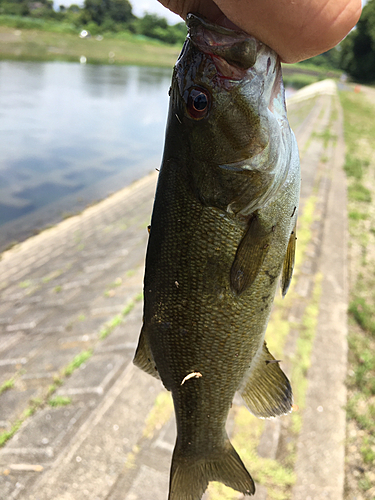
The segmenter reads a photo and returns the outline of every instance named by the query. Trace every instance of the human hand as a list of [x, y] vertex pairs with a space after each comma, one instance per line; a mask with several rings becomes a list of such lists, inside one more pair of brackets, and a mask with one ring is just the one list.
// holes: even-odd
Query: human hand
[[340, 42], [357, 22], [361, 12], [361, 0], [158, 0], [165, 6], [185, 19], [189, 12], [202, 15], [211, 21], [227, 27], [234, 28], [238, 27], [255, 37], [276, 51], [280, 56], [283, 62], [294, 63], [312, 57], [328, 50]]

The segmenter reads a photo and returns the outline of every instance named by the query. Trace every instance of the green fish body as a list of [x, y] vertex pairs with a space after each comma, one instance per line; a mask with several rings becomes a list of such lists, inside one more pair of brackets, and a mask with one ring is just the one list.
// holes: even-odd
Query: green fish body
[[154, 205], [147, 253], [144, 283], [144, 321], [134, 362], [145, 371], [161, 379], [165, 387], [172, 392], [177, 424], [177, 438], [172, 460], [169, 500], [199, 500], [210, 481], [219, 481], [249, 496], [255, 492], [253, 480], [228, 439], [225, 425], [235, 392], [239, 391], [250, 411], [260, 417], [271, 417], [288, 413], [292, 405], [292, 391], [288, 380], [267, 348], [263, 339], [280, 275], [283, 296], [288, 289], [293, 269], [300, 181], [299, 157], [295, 137], [288, 124], [279, 58], [273, 51], [245, 33], [222, 28], [190, 14], [187, 21], [189, 33], [173, 73], [164, 153]]

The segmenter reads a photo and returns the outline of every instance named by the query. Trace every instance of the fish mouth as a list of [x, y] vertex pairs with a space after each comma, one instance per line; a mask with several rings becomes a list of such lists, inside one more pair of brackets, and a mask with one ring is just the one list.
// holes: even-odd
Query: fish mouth
[[188, 35], [193, 45], [197, 47], [203, 53], [211, 57], [216, 67], [219, 74], [225, 78], [239, 80], [244, 77], [248, 69], [254, 66], [256, 61], [259, 49], [262, 44], [255, 38], [240, 30], [235, 30], [214, 24], [203, 18], [189, 12], [186, 21], [188, 28]]

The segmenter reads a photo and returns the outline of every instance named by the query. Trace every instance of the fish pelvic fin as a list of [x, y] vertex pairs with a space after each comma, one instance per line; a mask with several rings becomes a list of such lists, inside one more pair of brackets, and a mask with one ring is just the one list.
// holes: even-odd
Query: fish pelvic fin
[[239, 295], [252, 285], [258, 275], [264, 260], [268, 252], [273, 236], [272, 230], [266, 231], [259, 220], [257, 215], [254, 213], [251, 219], [247, 230], [243, 238], [238, 247], [235, 258], [232, 265], [230, 275], [230, 281], [232, 290]]
[[144, 326], [141, 331], [136, 352], [134, 357], [133, 362], [137, 367], [156, 378], [160, 379], [160, 378], [151, 350]]
[[169, 496], [167, 500], [200, 500], [210, 481], [216, 481], [221, 482], [227, 486], [246, 495], [253, 495], [255, 492], [255, 486], [253, 480], [248, 472], [239, 456], [227, 438], [223, 448], [218, 449], [212, 457], [202, 458], [184, 454], [176, 444], [172, 459]]
[[296, 241], [297, 237], [296, 236], [296, 225], [295, 225], [290, 237], [283, 265], [281, 283], [281, 288], [282, 296], [285, 296], [289, 288], [291, 282], [294, 266], [295, 259]]
[[291, 386], [289, 380], [279, 366], [279, 360], [276, 360], [268, 350], [265, 341], [262, 350], [255, 361], [255, 366], [251, 369], [248, 377], [239, 391], [249, 410], [256, 416], [262, 418], [267, 418], [274, 417], [289, 413], [292, 410], [293, 398]]

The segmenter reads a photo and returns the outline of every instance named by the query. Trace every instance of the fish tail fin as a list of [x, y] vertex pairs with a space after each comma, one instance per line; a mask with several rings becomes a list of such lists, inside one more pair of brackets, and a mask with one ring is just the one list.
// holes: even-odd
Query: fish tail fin
[[239, 456], [227, 438], [222, 449], [216, 451], [214, 456], [206, 458], [197, 458], [191, 455], [187, 456], [180, 452], [177, 446], [174, 451], [172, 461], [170, 483], [170, 488], [168, 500], [200, 500], [210, 481], [218, 481], [246, 495], [253, 495], [255, 492], [254, 482]]

